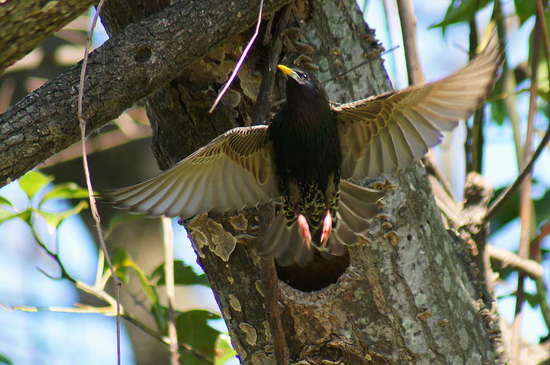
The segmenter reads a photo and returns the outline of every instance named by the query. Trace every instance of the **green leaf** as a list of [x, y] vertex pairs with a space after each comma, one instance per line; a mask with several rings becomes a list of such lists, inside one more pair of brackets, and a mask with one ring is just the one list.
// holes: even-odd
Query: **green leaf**
[[550, 219], [550, 188], [540, 199], [536, 199], [534, 203], [535, 207], [536, 218], [536, 222], [537, 226]]
[[67, 182], [69, 183], [58, 184], [42, 198], [41, 202], [42, 203], [51, 199], [79, 199], [88, 197], [88, 191], [80, 186], [73, 182]]
[[83, 210], [88, 208], [88, 203], [85, 201], [80, 201], [76, 206], [70, 209], [66, 210], [62, 212], [48, 212], [37, 209], [34, 210], [43, 217], [50, 226], [56, 228], [67, 218], [71, 216], [79, 213]]
[[19, 180], [19, 184], [21, 188], [26, 194], [30, 199], [34, 197], [34, 195], [54, 179], [52, 177], [45, 175], [38, 171], [31, 171], [22, 176]]
[[211, 365], [213, 361], [217, 339], [221, 332], [214, 329], [207, 324], [208, 320], [220, 318], [218, 316], [207, 311], [199, 310], [192, 310], [178, 315], [176, 322], [178, 340], [189, 345], [211, 361], [207, 361], [188, 352], [184, 352], [181, 357], [180, 363], [188, 365]]
[[490, 96], [497, 96], [489, 102], [490, 107], [491, 119], [495, 121], [498, 125], [502, 125], [505, 120], [508, 116], [508, 112], [506, 104], [506, 99], [502, 97], [504, 91], [504, 87], [502, 79], [499, 79], [496, 83]]
[[13, 218], [16, 213], [0, 208], [0, 224], [3, 223], [3, 222]]
[[0, 205], [4, 205], [13, 206], [13, 204], [7, 199], [1, 196], [0, 197]]
[[440, 27], [444, 33], [447, 26], [457, 23], [462, 22], [468, 22], [474, 19], [476, 12], [481, 9], [485, 7], [489, 2], [489, 0], [466, 0], [458, 1], [459, 4], [456, 7], [457, 0], [453, 0], [450, 4], [442, 21], [438, 23], [431, 26], [430, 28], [435, 28]]
[[506, 104], [504, 99], [498, 99], [490, 102], [490, 107], [491, 119], [497, 123], [499, 125], [503, 125], [504, 122], [508, 115], [507, 113], [507, 109]]
[[[116, 249], [111, 256], [111, 260], [115, 273], [124, 283], [128, 283], [129, 278], [128, 275], [129, 268], [132, 262], [127, 251], [122, 249]], [[109, 271], [111, 269], [107, 266], [103, 266], [105, 271]], [[130, 265], [127, 264], [127, 261], [129, 261]]]
[[0, 208], [0, 224], [4, 222], [15, 218], [19, 218], [26, 222], [30, 224], [30, 220], [32, 215], [32, 210], [33, 209], [29, 208], [21, 212], [13, 212], [5, 210]]
[[513, 273], [517, 271], [513, 268], [509, 266], [502, 266], [500, 262], [496, 260], [491, 259], [491, 266], [496, 273], [497, 273], [500, 280], [505, 280]]
[[[515, 192], [499, 209], [491, 221], [491, 229], [492, 233], [496, 233], [501, 228], [519, 216], [519, 193]], [[534, 199], [535, 212], [536, 216], [536, 224], [539, 225], [550, 218], [550, 190], [547, 190], [543, 196], [538, 199]], [[496, 199], [505, 188], [503, 187], [496, 190], [494, 194], [491, 203]]]
[[[211, 287], [205, 274], [196, 274], [191, 266], [180, 260], [174, 260], [174, 280], [176, 285], [201, 285]], [[157, 280], [155, 285], [165, 285], [165, 278], [164, 263], [156, 268], [150, 276], [151, 280]]]
[[7, 358], [7, 357], [2, 354], [0, 354], [0, 364], [3, 365], [13, 365], [13, 362]]
[[[147, 276], [141, 268], [135, 263], [126, 250], [120, 249], [116, 249], [111, 258], [112, 264], [116, 274], [119, 278], [125, 282], [127, 282], [129, 278], [128, 273], [129, 269], [133, 270], [136, 273], [144, 292], [148, 298], [153, 304], [158, 303], [158, 296], [155, 287], [150, 282]], [[107, 266], [104, 270], [110, 270]]]
[[537, 75], [538, 93], [542, 95], [548, 94], [550, 92], [547, 80], [548, 78], [548, 69], [547, 62], [545, 59], [541, 59], [543, 60], [540, 60], [537, 69]]
[[226, 361], [233, 358], [238, 353], [234, 350], [229, 342], [223, 336], [219, 336], [216, 345], [216, 351], [215, 349], [216, 356], [215, 360], [214, 365], [224, 365]]
[[536, 8], [536, 0], [514, 0], [515, 7], [517, 16], [518, 16], [520, 20], [520, 24], [522, 24], [527, 20], [533, 15], [535, 14]]
[[531, 307], [534, 308], [541, 304], [544, 299], [543, 298], [543, 297], [538, 294], [528, 293], [530, 292], [524, 292], [524, 295], [526, 300]]
[[129, 214], [125, 213], [127, 214], [118, 214], [111, 218], [107, 224], [107, 228], [104, 233], [105, 234], [105, 238], [108, 238], [117, 227], [126, 222], [137, 220], [144, 219], [144, 215], [142, 214]]
[[168, 308], [164, 306], [163, 307], [160, 303], [156, 303], [151, 307], [151, 311], [155, 320], [158, 329], [160, 333], [166, 336], [167, 334], [167, 326]]

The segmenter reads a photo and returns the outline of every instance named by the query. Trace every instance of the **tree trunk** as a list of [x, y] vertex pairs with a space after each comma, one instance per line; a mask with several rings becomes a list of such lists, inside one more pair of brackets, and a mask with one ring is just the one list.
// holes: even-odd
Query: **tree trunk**
[[[291, 362], [303, 364], [388, 364], [410, 363], [491, 364], [498, 361], [500, 348], [498, 329], [492, 298], [486, 293], [482, 262], [471, 258], [468, 246], [444, 229], [422, 167], [418, 163], [402, 173], [377, 179], [378, 184], [388, 181], [383, 213], [373, 221], [369, 240], [349, 247], [349, 258], [332, 265], [316, 267], [280, 269], [278, 286], [266, 288], [266, 262], [256, 255], [255, 246], [259, 243], [273, 211], [272, 205], [247, 210], [235, 216], [218, 217], [203, 215], [188, 222], [187, 227], [192, 236], [200, 262], [209, 278], [241, 361], [246, 364], [265, 364], [275, 362], [274, 348], [280, 348], [281, 334], [272, 314], [280, 311], [284, 339]], [[147, 99], [147, 108], [155, 133], [153, 149], [161, 167], [166, 168], [227, 129], [252, 123], [256, 100], [262, 78], [275, 70], [266, 70], [274, 43], [280, 31], [277, 27], [283, 17], [281, 11], [272, 19], [264, 19], [262, 32], [225, 101], [212, 115], [207, 113], [219, 88], [230, 72], [251, 34], [246, 32], [227, 42], [186, 69], [183, 75]], [[371, 59], [367, 65], [325, 85], [332, 101], [345, 102], [389, 90], [389, 84], [380, 56], [381, 48], [364, 22], [353, 1], [297, 1], [290, 10], [289, 30], [282, 32], [282, 60], [286, 63], [318, 64], [320, 80], [331, 78], [366, 59]], [[276, 308], [269, 301], [271, 290], [277, 291]], [[277, 99], [282, 95], [279, 87], [273, 93]]]

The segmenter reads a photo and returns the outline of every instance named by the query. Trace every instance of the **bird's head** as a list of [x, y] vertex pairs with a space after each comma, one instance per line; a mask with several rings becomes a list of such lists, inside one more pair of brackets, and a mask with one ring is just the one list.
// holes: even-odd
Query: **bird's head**
[[324, 89], [315, 76], [305, 71], [295, 68], [295, 69], [282, 65], [278, 65], [277, 68], [287, 76], [286, 89], [287, 102], [290, 106], [295, 103], [300, 104], [307, 103], [312, 106], [324, 106], [329, 107], [329, 103], [327, 95]]

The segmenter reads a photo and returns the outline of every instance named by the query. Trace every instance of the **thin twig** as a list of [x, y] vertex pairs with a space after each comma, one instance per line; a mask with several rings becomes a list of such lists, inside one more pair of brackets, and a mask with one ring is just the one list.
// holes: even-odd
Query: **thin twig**
[[[384, 28], [389, 38], [389, 44], [394, 45], [400, 44], [402, 39], [399, 34], [401, 28], [399, 19], [395, 15], [398, 11], [394, 0], [383, 0], [382, 2], [384, 22]], [[396, 83], [403, 79], [403, 74], [407, 72], [405, 67], [405, 69], [399, 65], [398, 67], [398, 58], [395, 54], [391, 59], [391, 66], [395, 75]]]
[[164, 270], [165, 272], [165, 282], [168, 305], [168, 333], [170, 342], [169, 346], [171, 355], [171, 365], [178, 365], [179, 363], [178, 341], [177, 334], [175, 310], [174, 309], [176, 301], [175, 296], [174, 271], [173, 238], [172, 220], [167, 217], [162, 217], [163, 241], [165, 256]]
[[510, 251], [490, 245], [486, 245], [486, 249], [491, 259], [498, 261], [503, 266], [509, 266], [516, 270], [524, 273], [530, 277], [535, 280], [541, 279], [544, 273], [544, 269], [541, 264], [533, 260], [523, 258], [516, 254]]
[[281, 35], [281, 32], [286, 28], [290, 14], [290, 6], [286, 5], [280, 12], [280, 16], [273, 33], [268, 52], [268, 60], [265, 67], [260, 87], [260, 91], [257, 97], [253, 112], [252, 121], [253, 125], [261, 124], [266, 120], [272, 105], [272, 92], [275, 81], [276, 67], [282, 51], [283, 43]]
[[209, 113], [212, 113], [230, 86], [236, 76], [242, 65], [249, 51], [258, 35], [261, 22], [263, 7], [263, 0], [260, 0], [260, 3], [256, 27], [253, 35], [244, 50], [228, 80], [219, 93], [212, 106], [209, 111]]
[[120, 365], [121, 361], [120, 334], [120, 315], [119, 288], [121, 283], [116, 276], [103, 236], [101, 228], [101, 222], [97, 207], [92, 185], [87, 158], [85, 138], [86, 140], [86, 122], [83, 116], [83, 106], [84, 84], [89, 51], [92, 45], [92, 36], [103, 5], [106, 0], [101, 0], [98, 5], [91, 24], [87, 37], [88, 37], [81, 68], [77, 109], [78, 117], [80, 124], [81, 136], [82, 156], [83, 166], [89, 198], [92, 215], [95, 222], [96, 232], [110, 270], [117, 289], [116, 290], [116, 349], [117, 365]]
[[443, 174], [436, 164], [434, 156], [433, 151], [430, 150], [424, 158], [423, 160], [427, 173], [433, 175], [440, 183], [446, 193], [450, 198], [454, 200], [454, 195], [452, 191], [452, 188], [447, 178]]
[[[121, 317], [138, 328], [151, 337], [157, 340], [163, 344], [170, 345], [167, 339], [159, 334], [158, 332], [152, 329], [131, 315], [127, 313], [122, 313]], [[197, 358], [213, 364], [214, 360], [205, 354], [198, 351], [186, 343], [179, 342], [178, 346], [180, 350], [190, 353]]]
[[[357, 69], [363, 66], [372, 62], [372, 58], [368, 57], [368, 59], [348, 69], [343, 72], [338, 74], [335, 76], [325, 80], [320, 81], [322, 85], [323, 84], [333, 81]], [[381, 53], [380, 52], [380, 57], [392, 52], [399, 48], [399, 45], [397, 45], [393, 47]]]
[[280, 315], [279, 300], [278, 302], [279, 293], [278, 280], [274, 260], [272, 257], [262, 257], [262, 280], [265, 287], [264, 290], [264, 297], [268, 321], [271, 330], [273, 342], [276, 365], [288, 365], [289, 361], [289, 352], [283, 327]]
[[534, 164], [540, 156], [543, 151], [550, 140], [550, 120], [548, 125], [547, 130], [534, 153], [527, 164], [523, 169], [514, 182], [503, 192], [499, 196], [495, 201], [490, 207], [487, 212], [484, 218], [484, 222], [488, 222], [495, 215], [498, 210], [511, 196], [516, 190], [523, 180], [531, 171]]
[[[546, 284], [543, 277], [542, 277], [535, 281], [536, 287], [536, 291], [539, 298], [541, 298], [540, 303], [540, 307], [541, 313], [547, 327], [550, 328], [550, 306], [548, 302], [548, 292]], [[548, 221], [541, 227], [539, 235], [538, 234], [531, 246], [533, 250], [536, 248], [536, 251], [533, 255], [533, 259], [539, 262], [543, 259], [542, 258], [540, 247], [542, 241], [546, 236], [550, 235], [550, 221]]]
[[416, 18], [414, 12], [413, 0], [398, 0], [397, 2], [404, 46], [409, 83], [411, 85], [423, 84], [426, 81], [422, 70], [417, 51], [416, 32]]
[[[483, 134], [484, 114], [483, 108], [478, 108], [475, 112], [473, 118], [473, 124], [471, 128], [467, 128], [467, 136], [465, 145], [466, 157], [466, 174], [473, 172], [481, 173], [482, 171], [483, 150], [484, 138]], [[475, 18], [470, 21], [469, 59], [472, 60], [477, 56], [477, 50], [479, 45], [477, 24]], [[493, 12], [493, 19], [495, 14]]]

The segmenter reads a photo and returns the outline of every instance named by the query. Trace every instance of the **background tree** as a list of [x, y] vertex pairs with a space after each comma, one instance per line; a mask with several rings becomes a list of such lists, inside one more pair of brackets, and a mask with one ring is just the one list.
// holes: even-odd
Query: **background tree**
[[[243, 363], [263, 364], [287, 354], [294, 363], [403, 363], [502, 362], [508, 355], [517, 363], [525, 363], [525, 356], [544, 358], [545, 345], [527, 347], [519, 341], [519, 317], [524, 299], [538, 306], [546, 319], [547, 298], [541, 272], [542, 241], [547, 231], [547, 194], [533, 201], [528, 183], [522, 189], [520, 209], [512, 205], [488, 210], [491, 189], [478, 174], [468, 175], [464, 204], [456, 203], [431, 162], [426, 160], [429, 174], [418, 164], [401, 173], [369, 181], [388, 188], [383, 214], [373, 222], [369, 240], [350, 247], [350, 255], [336, 265], [276, 271], [272, 263], [255, 255], [254, 238], [261, 235], [271, 215], [271, 206], [250, 209], [235, 216], [200, 216], [186, 224], [228, 326], [231, 340]], [[283, 94], [273, 66], [279, 62], [317, 68], [320, 80], [329, 80], [367, 59], [367, 64], [324, 84], [333, 102], [354, 100], [390, 89], [380, 56], [383, 50], [352, 1], [266, 1], [258, 39], [232, 88], [213, 115], [207, 112], [251, 35], [258, 10], [258, 2], [185, 1], [170, 5], [163, 1], [113, 0], [105, 2], [101, 18], [111, 38], [90, 55], [85, 85], [83, 114], [88, 130], [96, 130], [134, 104], [145, 107], [129, 110], [126, 115], [150, 122], [153, 132], [153, 152], [161, 168], [166, 168], [228, 128], [264, 122], [276, 108]], [[209, 313], [178, 310], [171, 320], [159, 287], [167, 283], [158, 246], [148, 232], [141, 246], [136, 239], [158, 223], [131, 222], [112, 231], [109, 247], [124, 246], [112, 256], [117, 275], [123, 279], [134, 278], [123, 289], [124, 318], [141, 328], [133, 332], [134, 340], [143, 331], [163, 342], [171, 323], [176, 325], [182, 362], [208, 363], [229, 353], [222, 340], [214, 351], [218, 333], [206, 325]], [[80, 139], [76, 109], [80, 65], [68, 69], [9, 108], [0, 118], [0, 175], [5, 183]], [[548, 64], [545, 52], [539, 52], [547, 37], [540, 6], [530, 65], [505, 66], [504, 77], [491, 99], [491, 117], [514, 125], [519, 166], [525, 166], [535, 143], [522, 141], [520, 116], [514, 110], [523, 89], [530, 94], [532, 107], [527, 115], [527, 141], [537, 140], [534, 102], [540, 94], [540, 117], [546, 112], [546, 77], [536, 78]], [[142, 169], [143, 144], [92, 156], [92, 173], [97, 187], [115, 187], [140, 180], [131, 173], [130, 164]], [[496, 280], [493, 271], [504, 263], [509, 267], [498, 272], [504, 277], [514, 270], [519, 271], [515, 329], [502, 328], [511, 345], [503, 346], [492, 291]], [[465, 1], [450, 7], [440, 27], [462, 22], [469, 23], [472, 56], [478, 44], [475, 16], [482, 5], [490, 5], [501, 39], [505, 39], [504, 13], [498, 0], [490, 2]], [[517, 215], [521, 211], [522, 239], [518, 255], [487, 246], [489, 217], [497, 230]], [[65, 270], [59, 254], [35, 237], [62, 269], [60, 275], [94, 298], [87, 312], [114, 313], [112, 298], [103, 286], [86, 287]], [[482, 172], [485, 115], [479, 112], [468, 125], [467, 172]], [[22, 219], [35, 228], [34, 212], [45, 217], [41, 196], [35, 197], [47, 181], [35, 174], [22, 182], [30, 198], [40, 201], [23, 212], [5, 205], [3, 220]], [[144, 135], [143, 128], [123, 115], [115, 122], [119, 129], [103, 130], [92, 140], [113, 146]], [[404, 31], [411, 81], [417, 80], [413, 65], [415, 48], [407, 2], [401, 2], [399, 10]], [[175, 284], [205, 284], [204, 277], [194, 274], [185, 264], [175, 262]], [[77, 179], [78, 163], [69, 162], [47, 169], [60, 181]], [[517, 18], [522, 22], [534, 18], [536, 7], [516, 1]], [[524, 290], [525, 274], [535, 279], [536, 289], [533, 293]], [[65, 188], [63, 197], [80, 198], [82, 190]], [[152, 349], [136, 345], [138, 358], [145, 359]], [[0, 9], [0, 16], [9, 17], [15, 6], [11, 3]], [[13, 73], [3, 77], [4, 102]], [[109, 280], [109, 271], [99, 270], [99, 283]], [[66, 218], [61, 215], [51, 222], [55, 228]], [[38, 20], [37, 15], [29, 10], [27, 20]], [[177, 361], [177, 353], [172, 345], [172, 362]], [[527, 88], [515, 87], [526, 79]], [[57, 29], [49, 24], [41, 29]]]

